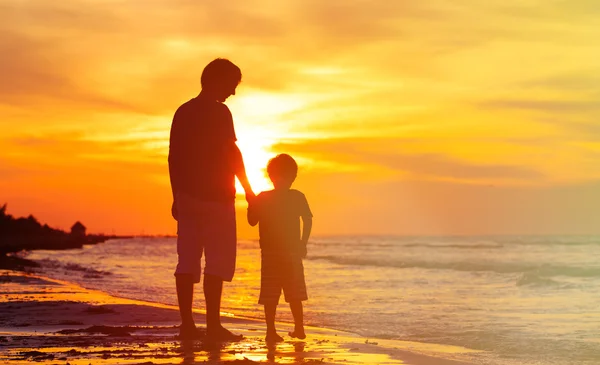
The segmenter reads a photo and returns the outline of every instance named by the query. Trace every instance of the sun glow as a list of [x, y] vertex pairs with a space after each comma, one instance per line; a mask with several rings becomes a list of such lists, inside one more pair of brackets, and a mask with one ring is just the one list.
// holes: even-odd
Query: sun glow
[[[249, 181], [255, 193], [271, 189], [272, 186], [266, 174], [266, 166], [269, 160], [273, 156], [270, 149], [274, 142], [271, 140], [263, 138], [256, 134], [250, 136], [246, 135], [244, 139], [240, 139], [237, 143], [242, 153]], [[239, 182], [236, 179], [236, 190], [242, 194], [243, 190]]]
[[[306, 104], [302, 98], [290, 95], [282, 95], [253, 90], [239, 91], [239, 95], [228, 102], [235, 120], [236, 132], [238, 139], [237, 143], [242, 153], [248, 177], [253, 189], [256, 193], [271, 189], [272, 185], [266, 174], [266, 166], [270, 158], [275, 157], [271, 147], [285, 136], [287, 132], [287, 125], [283, 122], [285, 114], [292, 112]], [[239, 193], [243, 192], [241, 185], [236, 180], [236, 187]], [[265, 125], [270, 126], [265, 129]]]
[[247, 118], [252, 122], [269, 122], [271, 121], [264, 118], [270, 119], [275, 116], [279, 116], [299, 109], [305, 105], [304, 99], [297, 95], [268, 93], [267, 92], [252, 90], [244, 90], [239, 92], [240, 95], [231, 101], [231, 106], [238, 114], [234, 112], [234, 116], [241, 115]]

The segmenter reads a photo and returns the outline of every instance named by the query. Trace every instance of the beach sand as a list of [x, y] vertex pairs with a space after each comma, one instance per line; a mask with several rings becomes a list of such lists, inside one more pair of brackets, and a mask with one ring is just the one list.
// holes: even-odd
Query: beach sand
[[[178, 341], [175, 337], [178, 331], [179, 315], [176, 307], [119, 298], [97, 291], [88, 290], [73, 284], [16, 271], [5, 270], [0, 272], [0, 362], [6, 364], [109, 364], [245, 364], [268, 363], [295, 364], [402, 364], [425, 365], [468, 365], [475, 351], [459, 347], [390, 340], [368, 339], [354, 334], [316, 327], [306, 327], [307, 340], [291, 340], [288, 335], [285, 342], [268, 346], [264, 341], [265, 326], [262, 321], [227, 315], [223, 317], [224, 326], [236, 333], [245, 335], [242, 341], [233, 343], [211, 344], [200, 341]], [[203, 312], [197, 311], [194, 318], [199, 328], [204, 328], [205, 318]], [[278, 323], [278, 332], [283, 335], [293, 328], [289, 323]]]

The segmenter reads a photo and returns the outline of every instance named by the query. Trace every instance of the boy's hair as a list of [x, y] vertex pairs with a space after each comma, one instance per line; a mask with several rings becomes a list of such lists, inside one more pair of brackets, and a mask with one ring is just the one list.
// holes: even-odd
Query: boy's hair
[[230, 82], [240, 84], [242, 76], [240, 68], [227, 59], [221, 58], [217, 58], [209, 63], [204, 69], [201, 76], [201, 85], [203, 89], [213, 87], [219, 83]]
[[277, 176], [293, 178], [297, 177], [298, 166], [296, 162], [290, 155], [286, 154], [280, 154], [269, 160], [267, 166], [267, 171], [269, 176]]

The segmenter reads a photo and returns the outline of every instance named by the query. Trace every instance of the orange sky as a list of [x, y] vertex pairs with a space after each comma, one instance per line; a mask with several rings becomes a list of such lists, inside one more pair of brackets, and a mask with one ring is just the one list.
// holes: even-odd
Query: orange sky
[[[170, 217], [171, 195], [167, 171], [168, 135], [174, 109], [198, 93], [200, 75], [205, 64], [217, 57], [227, 57], [242, 68], [243, 80], [236, 95], [228, 100], [251, 180], [257, 191], [270, 188], [263, 171], [267, 160], [279, 151], [293, 154], [301, 165], [296, 187], [306, 193], [315, 216], [314, 234], [473, 234], [600, 233], [600, 42], [600, 11], [593, 0], [575, 2], [528, 0], [513, 6], [501, 0], [429, 1], [177, 1], [94, 0], [55, 2], [48, 1], [0, 0], [0, 145], [0, 203], [8, 202], [8, 212], [17, 216], [31, 214], [53, 226], [66, 229], [78, 218], [93, 232], [132, 234], [174, 234], [176, 225]], [[238, 225], [241, 237], [257, 234], [241, 220]], [[244, 214], [245, 204], [239, 199], [240, 214]]]

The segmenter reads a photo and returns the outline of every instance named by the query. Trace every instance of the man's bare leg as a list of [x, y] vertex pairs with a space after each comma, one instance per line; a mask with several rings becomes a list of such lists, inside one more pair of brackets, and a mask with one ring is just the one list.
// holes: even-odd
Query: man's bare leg
[[204, 292], [206, 304], [207, 337], [214, 340], [221, 341], [234, 341], [242, 339], [243, 335], [235, 335], [223, 327], [220, 320], [220, 310], [223, 281], [220, 277], [209, 274], [205, 274], [204, 279]]
[[199, 333], [197, 330], [193, 319], [192, 310], [193, 295], [194, 283], [192, 275], [188, 274], [176, 274], [176, 287], [179, 309], [182, 322], [180, 328], [180, 338], [184, 339], [195, 338], [199, 337]]
[[304, 329], [303, 320], [303, 307], [301, 301], [292, 301], [288, 304], [290, 304], [290, 308], [294, 319], [295, 325], [294, 331], [288, 333], [292, 338], [305, 339], [306, 337]]
[[264, 310], [267, 329], [266, 334], [265, 341], [271, 343], [276, 342], [280, 342], [284, 340], [282, 337], [277, 334], [275, 326], [275, 319], [277, 303], [273, 302], [274, 303], [264, 303]]

